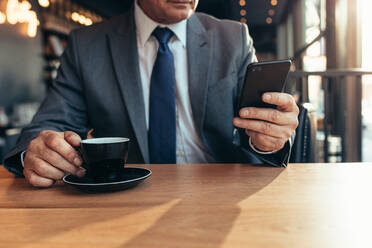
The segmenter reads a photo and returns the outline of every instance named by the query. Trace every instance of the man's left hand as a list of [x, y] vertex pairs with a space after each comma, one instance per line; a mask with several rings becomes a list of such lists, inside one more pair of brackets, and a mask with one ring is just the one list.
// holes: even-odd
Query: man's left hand
[[281, 150], [294, 132], [298, 125], [298, 119], [299, 109], [294, 99], [291, 95], [285, 93], [269, 92], [262, 95], [262, 100], [267, 103], [277, 105], [277, 109], [269, 108], [258, 108], [252, 107], [242, 108], [239, 113], [240, 118], [234, 118], [233, 122], [236, 127], [243, 128], [245, 129], [248, 136], [249, 136], [254, 147], [262, 151], [274, 151]]

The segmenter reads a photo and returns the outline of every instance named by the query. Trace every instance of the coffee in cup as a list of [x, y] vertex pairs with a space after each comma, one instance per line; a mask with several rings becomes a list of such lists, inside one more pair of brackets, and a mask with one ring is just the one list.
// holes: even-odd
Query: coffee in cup
[[111, 182], [120, 180], [122, 172], [128, 157], [129, 143], [130, 139], [126, 138], [118, 137], [109, 137], [107, 138], [98, 138], [88, 139], [82, 140], [78, 149], [84, 161], [83, 166], [87, 171], [86, 174], [87, 176], [92, 177], [95, 182], [100, 183]]

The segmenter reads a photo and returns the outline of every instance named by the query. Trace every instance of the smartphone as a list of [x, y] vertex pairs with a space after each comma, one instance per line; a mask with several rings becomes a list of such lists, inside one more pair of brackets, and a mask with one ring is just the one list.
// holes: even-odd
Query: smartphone
[[291, 64], [291, 60], [277, 60], [279, 61], [262, 62], [252, 63], [248, 65], [246, 72], [245, 81], [241, 92], [238, 111], [242, 108], [247, 107], [272, 108], [276, 108], [276, 106], [271, 104], [264, 103], [262, 100], [262, 95], [266, 92], [283, 92], [285, 84], [290, 68]]

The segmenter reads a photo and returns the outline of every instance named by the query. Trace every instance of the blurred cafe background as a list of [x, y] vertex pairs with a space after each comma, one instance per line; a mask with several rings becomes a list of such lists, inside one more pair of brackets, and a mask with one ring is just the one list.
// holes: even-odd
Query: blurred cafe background
[[[287, 82], [286, 91], [295, 95], [299, 105], [304, 109], [301, 129], [297, 133], [301, 138], [298, 152], [302, 162], [343, 162], [372, 161], [372, 97], [372, 44], [372, 32], [368, 31], [372, 18], [372, 0], [200, 0], [198, 10], [222, 18], [235, 20], [247, 24], [254, 41], [259, 61], [290, 58], [295, 61]], [[0, 0], [0, 159], [14, 145], [22, 127], [28, 124], [37, 110], [47, 91], [48, 87], [56, 77], [59, 64], [59, 59], [65, 47], [71, 30], [103, 21], [124, 11], [129, 8], [133, 0]]]

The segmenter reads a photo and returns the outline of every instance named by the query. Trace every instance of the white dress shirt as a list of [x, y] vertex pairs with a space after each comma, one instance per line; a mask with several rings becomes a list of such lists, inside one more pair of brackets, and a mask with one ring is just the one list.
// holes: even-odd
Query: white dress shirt
[[176, 91], [176, 135], [177, 142], [176, 146], [177, 164], [205, 163], [209, 162], [213, 162], [213, 158], [208, 153], [199, 136], [196, 131], [193, 118], [191, 105], [189, 96], [188, 79], [187, 50], [187, 19], [178, 23], [170, 25], [163, 25], [150, 19], [136, 3], [135, 6], [135, 16], [137, 43], [139, 59], [139, 66], [143, 93], [145, 106], [147, 129], [149, 128], [149, 108], [150, 84], [152, 71], [157, 55], [159, 45], [157, 39], [151, 34], [157, 26], [168, 27], [175, 34], [169, 41], [168, 46], [173, 54], [175, 67]]

